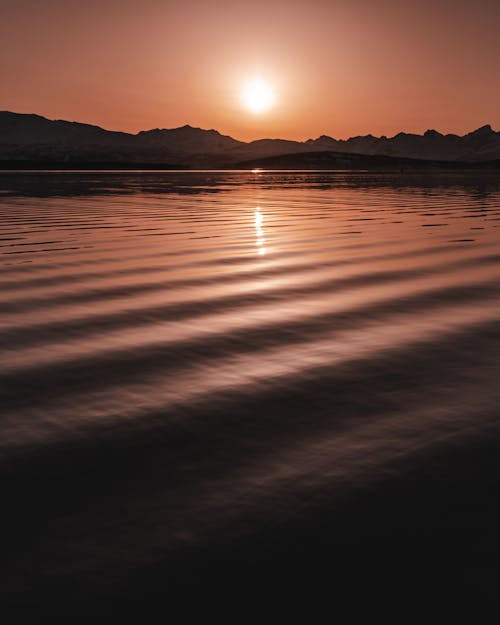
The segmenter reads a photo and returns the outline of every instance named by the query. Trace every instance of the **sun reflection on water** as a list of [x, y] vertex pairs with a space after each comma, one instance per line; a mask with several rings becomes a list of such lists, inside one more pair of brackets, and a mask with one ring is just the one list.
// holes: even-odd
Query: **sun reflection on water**
[[260, 256], [266, 254], [266, 250], [264, 246], [265, 241], [263, 228], [262, 226], [263, 220], [263, 216], [261, 212], [261, 208], [257, 207], [255, 211], [255, 219], [256, 241], [257, 252]]

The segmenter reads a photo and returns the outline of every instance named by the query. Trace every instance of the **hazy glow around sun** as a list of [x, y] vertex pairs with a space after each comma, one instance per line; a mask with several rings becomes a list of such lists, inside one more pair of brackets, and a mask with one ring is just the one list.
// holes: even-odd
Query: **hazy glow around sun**
[[261, 113], [267, 111], [274, 105], [275, 99], [274, 91], [267, 82], [260, 78], [255, 78], [244, 85], [242, 96], [243, 103], [246, 108], [255, 113]]

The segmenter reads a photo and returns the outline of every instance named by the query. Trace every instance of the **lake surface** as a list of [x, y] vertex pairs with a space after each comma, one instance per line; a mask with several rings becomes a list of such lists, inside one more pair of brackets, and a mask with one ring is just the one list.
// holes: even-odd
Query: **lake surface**
[[173, 601], [178, 592], [239, 586], [258, 594], [263, 588], [326, 588], [335, 595], [390, 587], [427, 596], [460, 589], [494, 595], [500, 578], [499, 500], [500, 450], [500, 180], [496, 177], [315, 172], [19, 172], [0, 174], [0, 292], [1, 406], [0, 433], [4, 600], [41, 610], [83, 601], [87, 603]]

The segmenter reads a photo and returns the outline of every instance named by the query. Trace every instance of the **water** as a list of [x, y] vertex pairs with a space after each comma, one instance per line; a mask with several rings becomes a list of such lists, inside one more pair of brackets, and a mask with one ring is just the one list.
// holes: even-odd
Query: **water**
[[[500, 518], [495, 477], [500, 465], [500, 182], [497, 177], [429, 176], [334, 172], [100, 172], [22, 173], [0, 173], [1, 437], [5, 594], [13, 603], [49, 608], [66, 600], [151, 602], [172, 592], [230, 582], [234, 575], [248, 584], [279, 579], [286, 585], [333, 583], [348, 591], [383, 583], [425, 577], [431, 589], [461, 586], [494, 592], [500, 567], [500, 545], [496, 533]], [[318, 573], [328, 562], [329, 577]]]

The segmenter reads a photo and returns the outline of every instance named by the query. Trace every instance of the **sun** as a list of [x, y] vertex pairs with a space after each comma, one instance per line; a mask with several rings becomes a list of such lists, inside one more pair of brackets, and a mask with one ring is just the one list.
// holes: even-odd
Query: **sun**
[[251, 111], [255, 113], [261, 113], [271, 109], [275, 102], [275, 97], [273, 89], [267, 82], [260, 78], [255, 78], [247, 83], [243, 88], [242, 99], [244, 106]]

